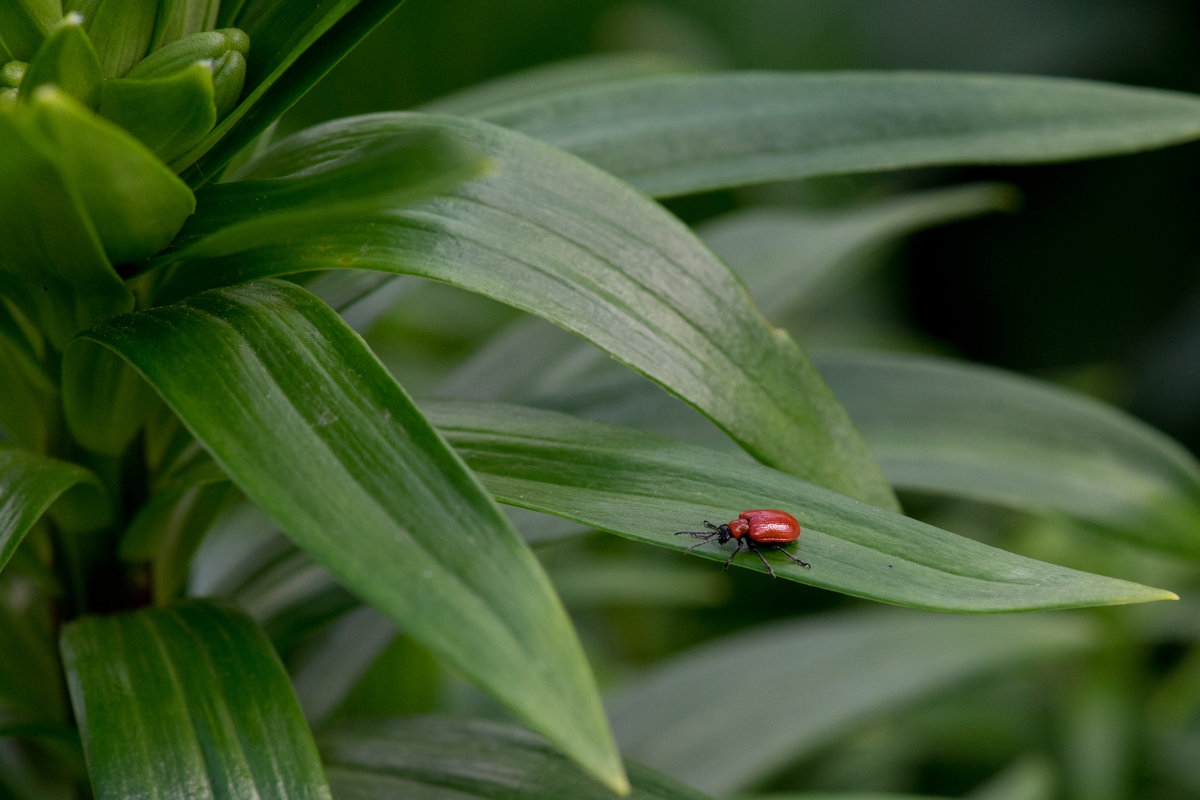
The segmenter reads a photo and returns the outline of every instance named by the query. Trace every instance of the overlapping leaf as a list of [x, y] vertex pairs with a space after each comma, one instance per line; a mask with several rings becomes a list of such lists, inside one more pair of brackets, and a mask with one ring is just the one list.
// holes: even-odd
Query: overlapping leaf
[[305, 0], [246, 0], [222, 3], [217, 27], [238, 27], [250, 35], [251, 47], [248, 57], [244, 96], [238, 107], [195, 147], [171, 163], [176, 172], [187, 169], [185, 177], [193, 187], [208, 182], [244, 147], [271, 124], [404, 0], [338, 0], [314, 4]]
[[332, 311], [296, 285], [270, 281], [203, 293], [178, 304], [115, 318], [89, 331], [74, 347], [106, 346], [129, 361], [157, 390], [240, 489], [347, 586], [404, 627], [415, 638], [510, 707], [583, 766], [617, 789], [625, 783], [588, 668], [569, 621], [540, 567], [484, 491], [358, 338]]
[[521, 100], [474, 112], [483, 119], [521, 131], [575, 153], [658, 197], [745, 184], [786, 180], [817, 175], [884, 170], [938, 164], [1027, 163], [1077, 159], [1132, 152], [1190, 140], [1200, 135], [1200, 99], [1184, 94], [1075, 80], [1024, 76], [917, 73], [731, 73], [643, 78]]
[[844, 353], [819, 358], [820, 368], [863, 432], [890, 479], [900, 487], [983, 500], [1025, 510], [1059, 512], [1090, 523], [1144, 547], [1200, 558], [1200, 466], [1188, 452], [1166, 436], [1118, 410], [1050, 385], [985, 367], [915, 355]]
[[312, 738], [283, 667], [263, 633], [247, 617], [196, 601], [186, 604], [117, 615], [86, 617], [65, 626], [61, 644], [67, 679], [88, 762], [90, 778], [98, 800], [126, 800], [133, 797], [328, 799], [330, 794]]
[[78, 465], [46, 457], [30, 451], [0, 445], [0, 569], [4, 566], [32, 527], [53, 504], [71, 490], [82, 497], [71, 498], [70, 506], [87, 505], [86, 519], [80, 519], [71, 514], [71, 508], [63, 508], [70, 517], [66, 521], [72, 529], [79, 527], [77, 523], [90, 523], [98, 528], [107, 522], [107, 501], [98, 479], [89, 471]]
[[[498, 500], [547, 512], [648, 543], [681, 550], [694, 542], [673, 535], [676, 530], [695, 530], [703, 520], [726, 522], [745, 508], [780, 508], [795, 514], [805, 532], [789, 550], [813, 565], [806, 570], [777, 555], [768, 557], [780, 577], [870, 599], [925, 609], [961, 612], [997, 612], [1150, 601], [1175, 597], [1170, 592], [1056, 566], [1009, 553], [821, 488], [739, 457], [620, 427], [522, 407], [448, 402], [423, 403], [425, 411]], [[711, 545], [693, 551], [694, 555], [723, 561], [730, 550]], [[764, 572], [759, 560], [743, 554], [738, 565]]]
[[[800, 348], [785, 334], [769, 326], [750, 302], [742, 284], [679, 221], [626, 185], [553, 148], [485, 123], [456, 118], [401, 114], [371, 116], [324, 125], [277, 145], [246, 176], [255, 179], [294, 175], [334, 160], [353, 165], [356, 153], [370, 153], [381, 141], [419, 131], [446, 131], [461, 137], [493, 159], [494, 172], [433, 198], [356, 219], [314, 224], [232, 258], [184, 261], [165, 291], [184, 293], [204, 285], [330, 266], [415, 273], [461, 286], [534, 313], [587, 338], [696, 406], [757, 458], [817, 482], [890, 508], [896, 504], [860, 439]], [[239, 203], [207, 213], [234, 216]], [[196, 255], [207, 254], [204, 238], [193, 245]], [[192, 226], [209, 229], [205, 213]]]

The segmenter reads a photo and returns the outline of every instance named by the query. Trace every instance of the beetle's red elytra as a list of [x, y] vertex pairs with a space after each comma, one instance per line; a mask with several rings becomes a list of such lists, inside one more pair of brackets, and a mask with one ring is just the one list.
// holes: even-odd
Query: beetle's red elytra
[[731, 539], [737, 539], [738, 546], [728, 557], [723, 568], [727, 568], [737, 554], [745, 547], [757, 555], [773, 579], [777, 576], [763, 554], [762, 550], [777, 550], [796, 563], [806, 568], [811, 566], [782, 548], [798, 539], [802, 530], [797, 520], [787, 512], [770, 509], [742, 511], [738, 518], [719, 526], [705, 520], [704, 525], [711, 530], [701, 531], [679, 531], [674, 535], [689, 535], [702, 540], [687, 548], [687, 552], [715, 540], [718, 545], [723, 545]]

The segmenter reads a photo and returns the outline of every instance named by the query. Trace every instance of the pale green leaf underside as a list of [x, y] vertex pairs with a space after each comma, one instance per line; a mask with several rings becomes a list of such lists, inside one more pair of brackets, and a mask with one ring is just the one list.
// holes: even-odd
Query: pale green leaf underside
[[[320, 744], [332, 785], [339, 800], [543, 800], [548, 797], [575, 800], [610, 800], [615, 796], [527, 732], [491, 722], [420, 717], [415, 718], [367, 720], [340, 725], [322, 737]], [[631, 800], [704, 800], [704, 795], [648, 768], [630, 763]]]
[[80, 466], [50, 458], [30, 451], [0, 445], [0, 569], [2, 569], [32, 527], [57, 500], [76, 487], [88, 497], [80, 500], [89, 504], [97, 522], [103, 523], [108, 511], [100, 482], [92, 473]]
[[1060, 512], [1095, 525], [1142, 546], [1200, 558], [1200, 467], [1186, 450], [1159, 432], [1116, 409], [1056, 387], [999, 370], [923, 356], [845, 352], [819, 358], [817, 363], [897, 487], [977, 499], [1023, 510]]
[[284, 668], [265, 636], [248, 618], [199, 602], [117, 615], [84, 617], [64, 628], [61, 644], [66, 674], [97, 800], [170, 797], [205, 798], [248, 797], [283, 800], [331, 798], [316, 749]]
[[419, 274], [475, 291], [543, 317], [586, 338], [694, 405], [761, 461], [889, 508], [896, 502], [856, 432], [801, 349], [786, 334], [768, 325], [752, 304], [741, 282], [674, 217], [624, 184], [559, 150], [501, 128], [462, 118], [383, 113], [320, 126], [278, 144], [249, 172], [252, 180], [292, 174], [336, 158], [348, 163], [380, 140], [426, 129], [455, 133], [489, 156], [495, 165], [493, 173], [432, 198], [357, 219], [316, 225], [230, 258], [184, 262], [175, 269], [205, 281], [221, 282], [314, 269], [344, 267]]
[[[641, 541], [681, 551], [695, 541], [674, 536], [675, 531], [700, 529], [702, 521], [726, 522], [747, 508], [779, 508], [795, 514], [805, 531], [790, 551], [813, 566], [805, 570], [777, 554], [766, 555], [780, 577], [860, 597], [923, 609], [958, 612], [999, 612], [1138, 602], [1174, 598], [1170, 592], [1056, 566], [1003, 551], [838, 494], [742, 458], [625, 428], [517, 406], [430, 401], [421, 406], [499, 501], [540, 510]], [[710, 545], [693, 550], [693, 555], [723, 561], [733, 548]], [[734, 564], [759, 571], [764, 568], [753, 555], [742, 554]]]
[[[608, 704], [624, 754], [719, 797], [745, 789], [864, 722], [923, 697], [943, 692], [964, 680], [1077, 651], [1094, 643], [1096, 637], [1085, 619], [1066, 615], [969, 619], [890, 610], [836, 614], [763, 625], [692, 650], [657, 666], [612, 696]], [[738, 747], [716, 759], [712, 751], [714, 730]]]
[[[1012, 189], [1000, 184], [973, 184], [897, 196], [881, 201], [839, 209], [816, 211], [773, 206], [750, 208], [717, 217], [697, 227], [697, 233], [716, 254], [727, 262], [746, 284], [759, 309], [775, 324], [798, 307], [813, 308], [823, 294], [852, 282], [857, 275], [861, 255], [907, 233], [1000, 209], [1012, 202]], [[543, 406], [560, 402], [570, 404], [598, 401], [583, 416], [621, 422], [622, 401], [635, 399], [639, 408], [660, 412], [648, 429], [666, 433], [676, 429], [693, 442], [697, 420], [653, 389], [640, 391], [643, 382], [631, 379], [602, 352], [583, 341], [552, 329], [540, 319], [525, 318], [492, 336], [451, 371], [437, 386], [437, 395], [467, 399], [495, 399]], [[628, 388], [627, 395], [617, 398], [610, 391], [618, 384]]]
[[[1200, 469], [1192, 456], [1168, 437], [1115, 408], [1055, 386], [1010, 373], [930, 356], [849, 350], [818, 354], [814, 360], [897, 489], [962, 498], [1033, 513], [1063, 515], [1140, 547], [1195, 558], [1200, 555]], [[652, 386], [581, 352], [576, 344], [524, 325], [472, 360], [442, 388], [453, 396], [480, 386], [498, 387], [504, 398], [660, 432], [690, 441], [722, 446], [723, 438], [698, 416], [685, 414], [677, 403]], [[524, 347], [529, 371], [514, 367], [509, 375], [493, 380], [502, 370], [505, 347]], [[538, 366], [553, 359], [567, 366], [556, 372]]]
[[438, 656], [506, 704], [571, 756], [615, 787], [624, 780], [586, 663], [566, 615], [539, 565], [476, 480], [423, 418], [363, 343], [332, 311], [295, 284], [266, 281], [198, 294], [179, 304], [117, 317], [89, 331], [79, 348], [92, 341], [117, 352], [149, 381], [241, 490], [274, 518], [287, 534], [363, 599], [380, 609]]
[[656, 196], [669, 196], [738, 185], [803, 178], [816, 175], [886, 170], [928, 165], [1050, 162], [1133, 152], [1191, 140], [1200, 135], [1200, 99], [1185, 94], [1066, 79], [1009, 75], [914, 73], [762, 73], [684, 75], [635, 79], [502, 104], [474, 112], [482, 118], [565, 148]]

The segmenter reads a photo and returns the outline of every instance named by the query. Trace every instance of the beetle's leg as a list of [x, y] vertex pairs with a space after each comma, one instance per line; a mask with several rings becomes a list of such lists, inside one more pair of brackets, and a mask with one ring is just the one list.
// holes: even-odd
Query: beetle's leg
[[681, 531], [674, 534], [677, 535], [690, 535], [696, 538], [701, 538], [701, 541], [697, 542], [691, 546], [685, 549], [685, 553], [690, 552], [696, 548], [708, 543], [718, 536], [718, 533], [713, 533], [701, 531]]
[[769, 574], [772, 579], [776, 578], [776, 574], [771, 566], [765, 558], [760, 548], [755, 545], [752, 541], [748, 541], [747, 544], [748, 548], [758, 556], [760, 560], [766, 568]]
[[738, 538], [737, 548], [730, 554], [722, 568], [723, 570], [727, 569], [733, 560], [740, 552], [746, 543], [745, 539]]
[[811, 565], [808, 563], [803, 561], [785, 549], [781, 548], [778, 548], [780, 552], [790, 559], [794, 562], [808, 569]]

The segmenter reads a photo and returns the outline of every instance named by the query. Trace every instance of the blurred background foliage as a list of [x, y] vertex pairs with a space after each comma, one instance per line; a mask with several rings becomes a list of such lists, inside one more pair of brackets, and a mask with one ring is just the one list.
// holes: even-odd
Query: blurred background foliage
[[[802, 186], [777, 186], [672, 202], [671, 207], [690, 223], [750, 200], [827, 202], [953, 182], [1000, 179], [1018, 187], [1024, 202], [1020, 211], [923, 232], [890, 255], [881, 279], [907, 321], [939, 350], [996, 365], [1063, 379], [1127, 408], [1194, 447], [1200, 443], [1200, 371], [1193, 368], [1200, 350], [1200, 287], [1194, 267], [1200, 255], [1200, 241], [1193, 235], [1194, 189], [1200, 169], [1200, 150], [1184, 147], [1124, 158], [1065, 165], [920, 171], [898, 175], [844, 177]], [[665, 53], [712, 68], [809, 70], [896, 69], [1013, 72], [1077, 77], [1195, 92], [1200, 91], [1200, 63], [1192, 4], [1159, 0], [1134, 4], [1115, 0], [1016, 0], [999, 4], [978, 0], [870, 0], [850, 4], [831, 0], [674, 0], [653, 3], [598, 0], [528, 0], [499, 7], [485, 0], [409, 1], [284, 118], [282, 131], [349, 114], [413, 107], [455, 90], [549, 61], [628, 50]]]

